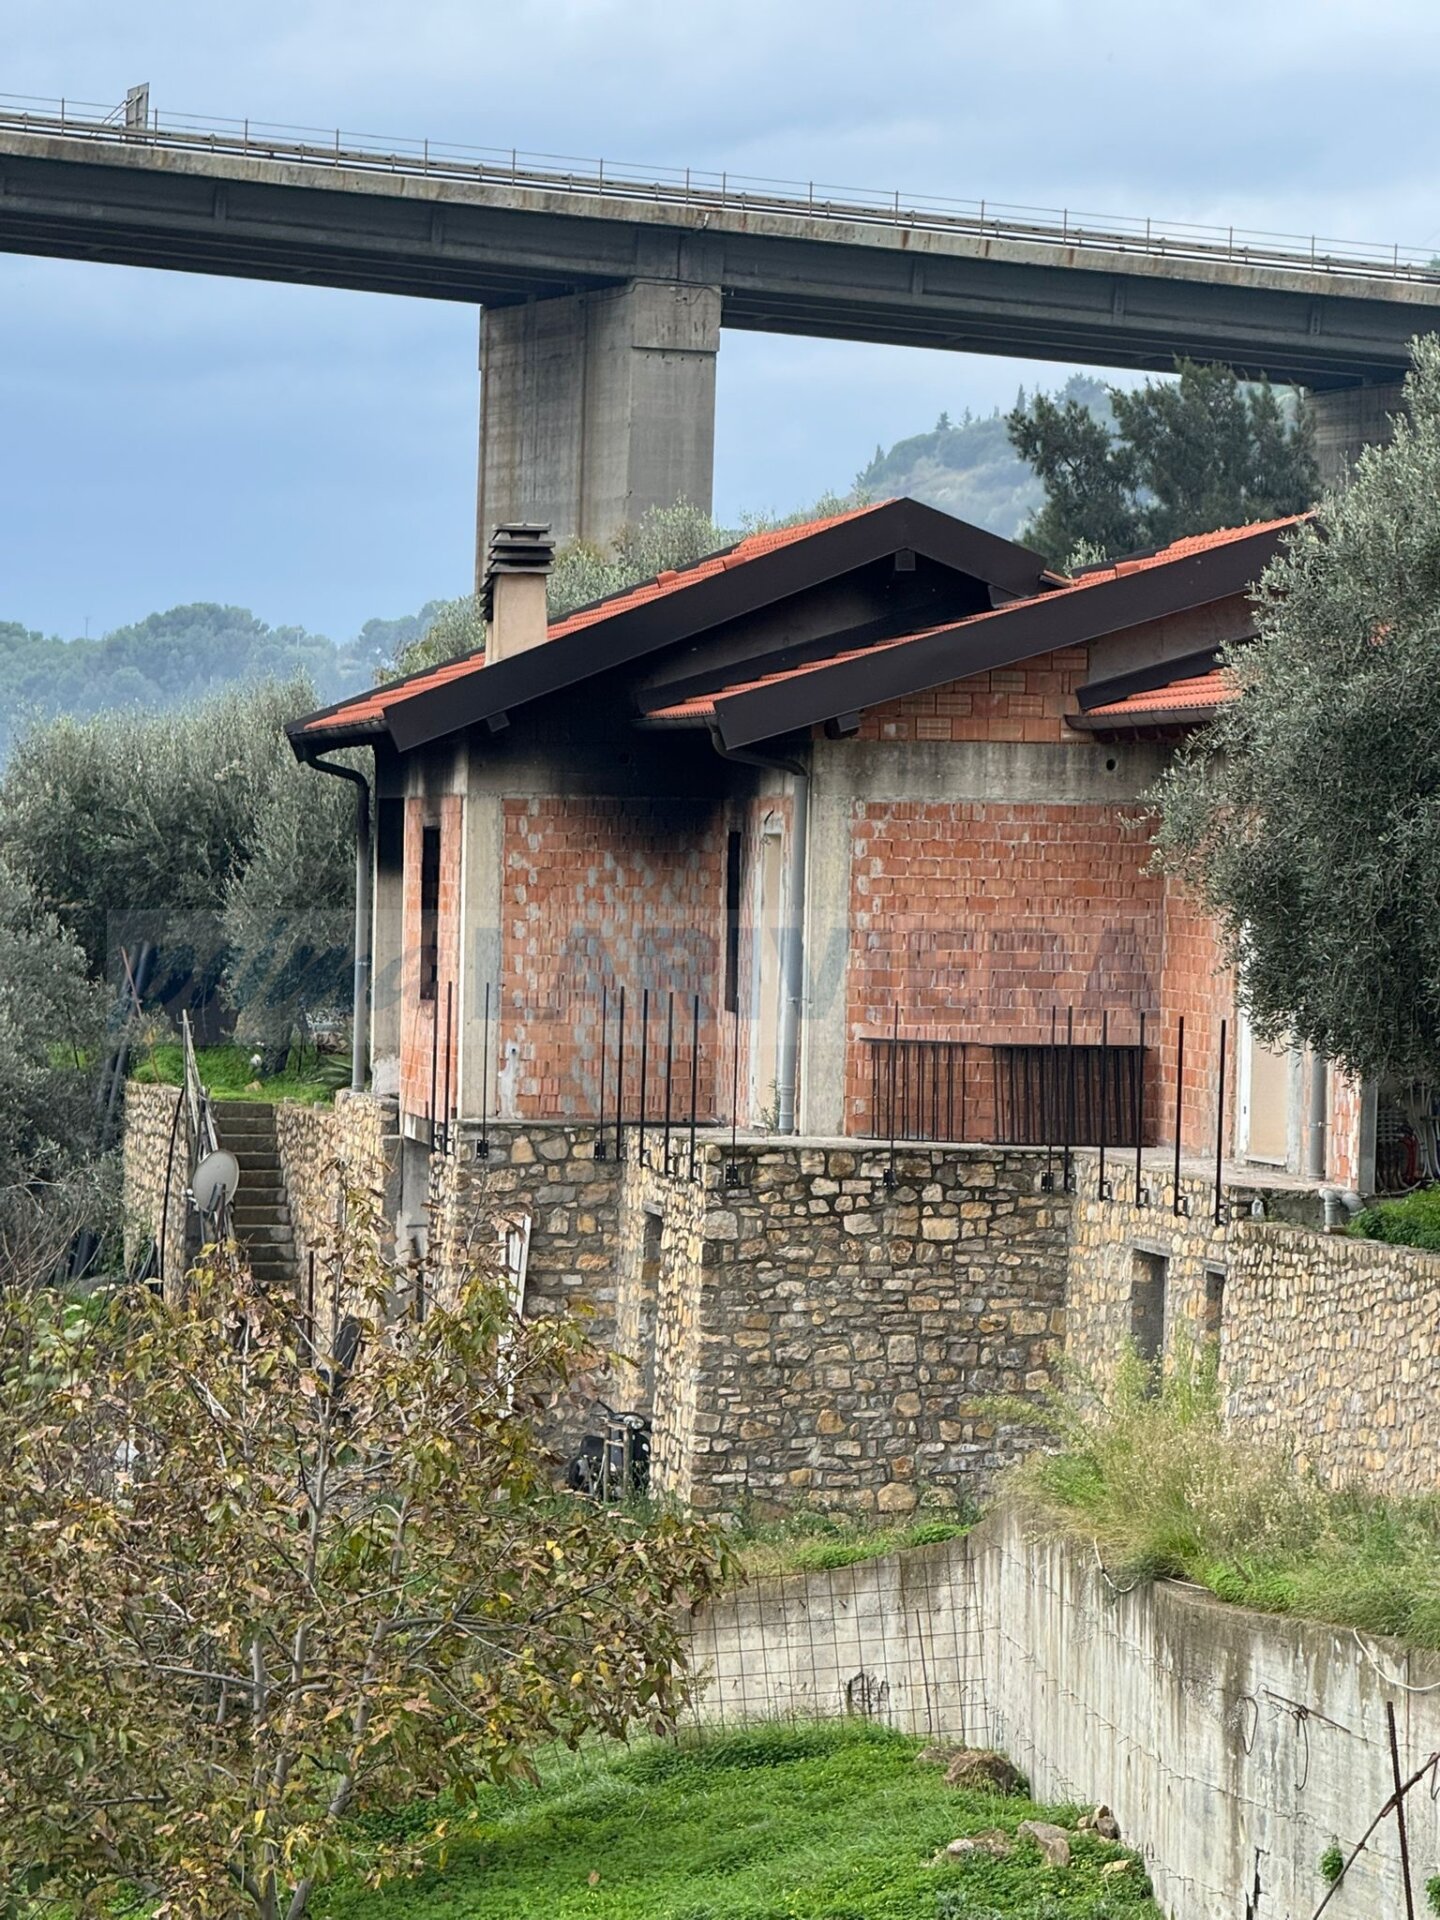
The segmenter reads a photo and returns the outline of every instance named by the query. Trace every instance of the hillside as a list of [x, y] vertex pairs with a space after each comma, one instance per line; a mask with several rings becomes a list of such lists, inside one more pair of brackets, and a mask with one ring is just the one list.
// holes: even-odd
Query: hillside
[[[115, 706], [167, 711], [239, 682], [307, 675], [324, 704], [369, 683], [426, 631], [442, 603], [432, 600], [411, 616], [368, 620], [357, 635], [340, 643], [297, 626], [269, 626], [246, 608], [207, 603], [173, 607], [93, 639], [62, 639], [0, 618], [0, 762], [28, 722], [67, 713], [82, 718]], [[857, 491], [872, 498], [911, 495], [1009, 538], [1019, 535], [1042, 501], [1042, 486], [1009, 444], [1003, 412], [941, 416], [934, 429], [879, 448], [856, 480]], [[1060, 391], [1107, 415], [1109, 401], [1102, 383], [1074, 374]], [[643, 550], [620, 555], [619, 566], [635, 561], [626, 579], [655, 570]], [[583, 597], [612, 590], [615, 584], [603, 567]], [[709, 526], [712, 545], [738, 536]]]
[[[878, 447], [870, 463], [857, 475], [857, 488], [875, 498], [910, 495], [1007, 538], [1018, 537], [1043, 500], [1043, 486], [1010, 445], [1002, 410], [978, 417], [968, 410], [955, 422], [943, 413], [933, 430], [897, 441], [888, 451]], [[1109, 416], [1108, 393], [1102, 382], [1077, 373], [1066, 382], [1058, 397], [1077, 399], [1104, 418]]]

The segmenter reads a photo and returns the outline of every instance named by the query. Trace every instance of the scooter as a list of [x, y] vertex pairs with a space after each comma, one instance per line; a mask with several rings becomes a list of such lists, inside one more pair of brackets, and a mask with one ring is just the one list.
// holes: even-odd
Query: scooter
[[585, 1434], [580, 1443], [579, 1450], [566, 1466], [566, 1482], [568, 1489], [605, 1501], [616, 1501], [648, 1489], [652, 1433], [651, 1417], [635, 1411], [618, 1411], [602, 1401], [595, 1404], [607, 1417], [605, 1432]]

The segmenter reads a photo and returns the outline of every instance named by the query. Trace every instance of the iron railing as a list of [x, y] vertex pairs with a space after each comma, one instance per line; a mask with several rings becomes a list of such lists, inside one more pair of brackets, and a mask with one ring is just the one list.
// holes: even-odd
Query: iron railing
[[43, 136], [61, 135], [102, 144], [280, 160], [305, 165], [602, 196], [649, 204], [850, 224], [864, 223], [1007, 242], [1243, 264], [1358, 278], [1440, 282], [1434, 250], [1202, 223], [1141, 218], [992, 201], [905, 194], [691, 168], [655, 167], [502, 148], [378, 136], [257, 121], [147, 112], [144, 126], [126, 123], [123, 109], [71, 99], [0, 94], [0, 129]]

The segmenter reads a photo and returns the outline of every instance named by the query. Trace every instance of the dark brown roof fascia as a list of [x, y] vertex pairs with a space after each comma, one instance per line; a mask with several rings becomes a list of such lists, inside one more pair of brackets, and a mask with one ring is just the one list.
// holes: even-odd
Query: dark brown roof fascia
[[1066, 724], [1075, 731], [1091, 734], [1098, 740], [1173, 738], [1213, 719], [1219, 710], [1219, 702], [1206, 705], [1181, 708], [1140, 710], [1129, 716], [1113, 714], [1083, 713], [1067, 716]]
[[1076, 697], [1082, 712], [1201, 675], [1216, 668], [1223, 648], [1218, 645], [1158, 662], [1101, 680], [1090, 682], [1078, 689]]
[[1054, 593], [846, 662], [806, 672], [772, 686], [731, 695], [716, 702], [716, 724], [727, 748], [748, 746], [861, 709], [940, 686], [1242, 592], [1254, 586], [1289, 529], [1271, 529], [1106, 582]]
[[605, 619], [412, 697], [387, 715], [387, 729], [399, 749], [407, 751], [611, 670], [902, 548], [912, 548], [1005, 592], [1034, 593], [1045, 585], [1045, 563], [1039, 555], [907, 498], [880, 506]]

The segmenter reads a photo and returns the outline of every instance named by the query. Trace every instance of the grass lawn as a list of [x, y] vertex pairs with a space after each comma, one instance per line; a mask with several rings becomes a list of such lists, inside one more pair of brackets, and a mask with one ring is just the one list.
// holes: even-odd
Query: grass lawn
[[[197, 1050], [197, 1061], [201, 1079], [214, 1100], [295, 1101], [306, 1105], [332, 1101], [336, 1089], [350, 1084], [349, 1055], [292, 1055], [284, 1075], [258, 1078], [250, 1049], [229, 1045]], [[130, 1076], [138, 1082], [183, 1085], [183, 1054], [180, 1045], [167, 1043], [137, 1051]]]
[[865, 1517], [807, 1509], [770, 1521], [746, 1519], [732, 1534], [731, 1541], [739, 1570], [748, 1579], [841, 1567], [908, 1548], [943, 1541], [965, 1534], [979, 1517], [978, 1509], [926, 1511], [901, 1522], [886, 1524]]
[[934, 1853], [959, 1835], [1015, 1826], [1043, 1812], [1025, 1800], [954, 1791], [944, 1785], [942, 1769], [914, 1762], [920, 1743], [861, 1722], [807, 1726], [767, 1725], [732, 1734], [561, 1758], [550, 1764], [539, 1787], [487, 1793], [477, 1837], [461, 1845], [443, 1873], [374, 1893], [334, 1887], [317, 1909], [330, 1920], [665, 1920], [1160, 1920], [1138, 1863], [1107, 1880], [1102, 1866], [1124, 1856], [1123, 1849], [1087, 1835], [1072, 1835], [1072, 1863], [1063, 1869], [1046, 1866], [1032, 1841], [1021, 1841], [1010, 1856], [930, 1865]]

